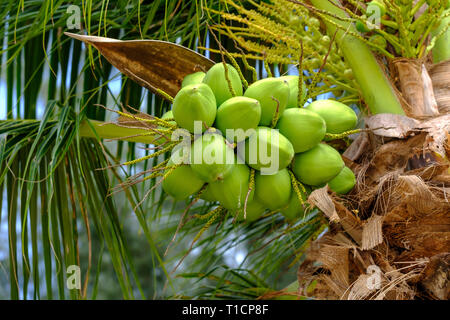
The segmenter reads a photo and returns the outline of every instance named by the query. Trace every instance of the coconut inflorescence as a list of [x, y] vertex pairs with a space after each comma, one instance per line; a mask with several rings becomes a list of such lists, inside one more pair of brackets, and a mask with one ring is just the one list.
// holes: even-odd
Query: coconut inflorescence
[[303, 83], [299, 86], [299, 76], [273, 77], [256, 81], [244, 89], [239, 72], [231, 65], [218, 63], [205, 73], [198, 72], [185, 76], [182, 87], [174, 99], [172, 110], [164, 114], [162, 118], [169, 120], [169, 124], [184, 129], [184, 136], [192, 138], [183, 147], [177, 149], [167, 163], [164, 173], [163, 190], [178, 200], [194, 197], [209, 202], [218, 202], [221, 207], [232, 212], [235, 220], [251, 222], [260, 218], [267, 212], [280, 211], [289, 222], [305, 216], [308, 207], [307, 198], [312, 189], [327, 184], [331, 190], [339, 194], [349, 193], [355, 183], [355, 177], [352, 171], [346, 167], [339, 152], [326, 143], [328, 135], [342, 134], [354, 129], [358, 119], [352, 108], [333, 100], [318, 100], [304, 107], [299, 105], [299, 101], [307, 101], [306, 88]]
[[252, 201], [254, 192], [248, 193], [250, 177], [250, 168], [244, 164], [236, 164], [233, 168], [231, 173], [226, 178], [218, 180], [210, 184], [212, 194], [221, 204], [224, 207], [231, 210], [243, 208], [246, 199]]
[[295, 156], [292, 168], [295, 175], [300, 182], [312, 186], [319, 186], [326, 183], [336, 177], [345, 165], [338, 151], [328, 145], [320, 142], [317, 146], [305, 152], [300, 153]]
[[197, 192], [201, 189], [205, 182], [201, 178], [196, 175], [190, 165], [182, 160], [187, 158], [183, 158], [183, 149], [179, 149], [174, 152], [168, 162], [168, 165], [164, 172], [167, 176], [162, 183], [163, 190], [178, 200], [184, 199]]
[[[172, 110], [170, 110], [166, 112], [161, 116], [161, 119], [166, 121], [170, 124], [172, 125], [176, 125], [177, 123], [173, 120], [173, 114]], [[155, 143], [158, 144], [162, 144], [167, 142], [170, 141], [171, 137], [166, 135], [160, 134], [158, 134], [159, 138], [156, 137]], [[160, 126], [158, 126], [157, 129], [158, 130], [164, 129], [164, 127]]]
[[291, 221], [295, 219], [305, 215], [306, 211], [305, 210], [308, 206], [306, 202], [307, 198], [311, 191], [310, 187], [306, 186], [305, 189], [306, 192], [301, 191], [301, 194], [302, 202], [300, 202], [299, 198], [296, 192], [292, 192], [290, 198], [288, 205], [288, 206], [282, 209], [281, 212], [285, 218]]
[[223, 137], [217, 133], [208, 132], [193, 142], [190, 151], [190, 165], [193, 171], [202, 179], [206, 182], [211, 183], [216, 181], [225, 179], [232, 171], [234, 166], [236, 165], [236, 156], [235, 156], [232, 148], [228, 145]]

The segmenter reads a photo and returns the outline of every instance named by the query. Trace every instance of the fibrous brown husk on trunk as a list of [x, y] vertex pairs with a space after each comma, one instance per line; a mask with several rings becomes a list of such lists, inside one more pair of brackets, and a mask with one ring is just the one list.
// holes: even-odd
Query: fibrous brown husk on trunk
[[[449, 299], [449, 295], [450, 201], [449, 150], [450, 115], [446, 115], [425, 121], [394, 115], [377, 115], [366, 120], [368, 128], [385, 128], [361, 133], [343, 155], [347, 166], [353, 170], [357, 178], [357, 185], [349, 195], [337, 196], [326, 187], [313, 191], [308, 201], [323, 211], [330, 221], [330, 230], [311, 245], [298, 271], [299, 293], [321, 299], [412, 299], [416, 298]], [[313, 292], [310, 284], [314, 281], [315, 285]]]

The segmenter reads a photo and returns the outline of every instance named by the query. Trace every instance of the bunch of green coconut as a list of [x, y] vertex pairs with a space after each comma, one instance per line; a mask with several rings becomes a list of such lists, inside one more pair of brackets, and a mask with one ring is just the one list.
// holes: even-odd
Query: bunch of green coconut
[[[346, 194], [355, 186], [355, 175], [345, 164], [339, 152], [324, 142], [332, 137], [347, 132], [357, 125], [357, 116], [351, 108], [335, 100], [316, 100], [305, 107], [297, 105], [306, 97], [306, 88], [303, 83], [299, 87], [299, 76], [270, 77], [252, 83], [244, 90], [239, 72], [231, 65], [219, 62], [206, 72], [198, 72], [185, 76], [182, 87], [173, 100], [172, 109], [161, 117], [188, 131], [194, 139], [187, 147], [173, 149], [162, 185], [165, 191], [177, 200], [185, 199], [195, 194], [204, 201], [216, 201], [225, 209], [233, 211], [238, 220], [254, 221], [267, 212], [279, 211], [290, 221], [304, 215], [308, 194], [316, 188], [328, 185], [330, 189], [339, 194]], [[222, 161], [207, 161], [211, 156]], [[235, 133], [229, 138], [228, 132]]]

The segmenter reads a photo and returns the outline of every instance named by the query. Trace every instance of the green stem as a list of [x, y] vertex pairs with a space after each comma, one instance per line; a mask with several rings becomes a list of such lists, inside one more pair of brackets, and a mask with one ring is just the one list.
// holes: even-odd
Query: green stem
[[[149, 144], [153, 144], [155, 139], [156, 134], [153, 134], [146, 129], [134, 128], [128, 128], [124, 127], [111, 123], [93, 120], [83, 121], [80, 125], [80, 137], [87, 137], [103, 139], [118, 139], [133, 142], [139, 142]], [[142, 136], [135, 136], [140, 135]]]
[[[386, 113], [399, 114], [404, 114], [402, 107], [392, 87], [368, 46], [358, 39], [346, 33], [339, 28], [337, 31], [336, 40], [347, 62], [351, 67], [357, 81], [361, 88], [364, 99], [368, 106], [372, 114]], [[335, 6], [329, 0], [311, 0], [311, 3], [318, 9], [325, 10], [339, 17], [346, 18], [346, 13], [341, 9]], [[351, 23], [329, 17], [333, 22], [342, 26], [346, 29], [356, 32], [356, 28]], [[332, 35], [336, 32], [337, 27], [332, 24], [325, 21], [329, 34]]]
[[[432, 37], [436, 36], [447, 27], [446, 31], [436, 41], [432, 51], [433, 58], [433, 62], [436, 63], [442, 62], [450, 59], [450, 29], [448, 26], [450, 23], [450, 15], [442, 20], [438, 28], [431, 32]], [[450, 12], [450, 10], [446, 10], [443, 14]]]

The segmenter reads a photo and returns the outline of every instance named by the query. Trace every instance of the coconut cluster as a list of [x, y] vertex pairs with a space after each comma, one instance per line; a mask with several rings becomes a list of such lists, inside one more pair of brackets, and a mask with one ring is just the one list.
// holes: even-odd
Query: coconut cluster
[[[253, 221], [262, 216], [264, 212], [278, 210], [290, 220], [303, 215], [304, 209], [303, 204], [311, 190], [328, 184], [334, 192], [342, 194], [349, 192], [355, 184], [355, 177], [352, 171], [346, 167], [338, 151], [326, 144], [327, 134], [341, 134], [354, 128], [358, 121], [354, 111], [344, 104], [331, 100], [317, 100], [305, 107], [298, 105], [299, 93], [303, 101], [306, 96], [306, 88], [303, 83], [299, 87], [299, 76], [272, 77], [256, 81], [244, 90], [240, 75], [234, 67], [228, 64], [217, 63], [207, 73], [198, 72], [185, 76], [182, 87], [173, 100], [172, 109], [161, 117], [176, 124], [195, 137], [189, 145], [175, 149], [170, 158], [162, 186], [165, 191], [177, 199], [184, 199], [202, 190], [200, 198], [206, 201], [217, 201], [226, 209], [235, 211], [239, 220]], [[298, 185], [302, 186], [300, 193]]]

